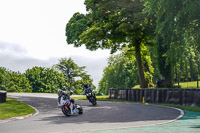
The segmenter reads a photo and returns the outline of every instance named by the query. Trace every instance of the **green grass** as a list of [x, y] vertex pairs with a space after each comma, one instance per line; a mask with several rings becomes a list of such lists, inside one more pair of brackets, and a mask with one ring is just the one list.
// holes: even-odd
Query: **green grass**
[[35, 113], [35, 110], [29, 106], [21, 102], [11, 99], [7, 99], [5, 103], [0, 103], [0, 120], [1, 120], [13, 117], [21, 116], [29, 114]]
[[[197, 88], [197, 81], [193, 81], [189, 82], [180, 82], [179, 84], [181, 87], [182, 88], [195, 89]], [[199, 89], [200, 87], [200, 81], [198, 82], [199, 84]], [[175, 85], [178, 86], [178, 84], [177, 82]]]
[[[99, 101], [107, 101], [120, 102], [125, 102], [123, 100], [109, 99], [109, 96], [107, 95], [103, 96], [96, 96], [98, 102]], [[89, 100], [85, 97], [73, 97], [73, 99], [78, 100]], [[126, 100], [126, 102], [127, 102], [127, 101]]]
[[[190, 82], [180, 82], [179, 84], [180, 88], [187, 89], [197, 89], [197, 81], [192, 81]], [[140, 89], [140, 85], [136, 85], [132, 88], [135, 89]], [[173, 84], [176, 86], [178, 86], [178, 83]], [[200, 81], [198, 82], [199, 84], [199, 89], [200, 87]], [[161, 89], [163, 88], [158, 88]], [[166, 89], [167, 89], [167, 88], [166, 87]]]
[[132, 88], [136, 89], [140, 89], [140, 85], [136, 85]]
[[186, 110], [196, 112], [200, 112], [200, 107], [196, 107], [186, 106], [181, 105], [169, 104], [158, 104], [156, 105], [168, 106], [178, 108], [184, 110]]
[[[99, 101], [103, 100], [104, 101], [110, 97], [107, 95], [104, 96], [96, 96], [97, 100]], [[78, 100], [87, 100], [87, 98], [85, 97], [73, 97], [73, 99]]]
[[[159, 105], [172, 107], [179, 108], [179, 109], [191, 111], [196, 112], [200, 112], [200, 107], [196, 107], [186, 106], [181, 105], [169, 104], [157, 104], [151, 103], [154, 105]], [[97, 101], [106, 101], [119, 102], [123, 102], [134, 103], [138, 103], [143, 104], [140, 102], [128, 101], [113, 99], [109, 99], [109, 96], [105, 95], [107, 96], [95, 96], [97, 97]], [[87, 100], [86, 97], [73, 97], [73, 99], [80, 100]], [[147, 104], [152, 104], [150, 103], [144, 103]]]

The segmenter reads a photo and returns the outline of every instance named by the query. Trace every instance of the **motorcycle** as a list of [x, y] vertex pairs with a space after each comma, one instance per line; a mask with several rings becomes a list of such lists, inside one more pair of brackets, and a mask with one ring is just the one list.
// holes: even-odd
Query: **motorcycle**
[[98, 104], [97, 103], [96, 100], [97, 100], [95, 95], [92, 89], [90, 87], [86, 89], [85, 92], [86, 96], [89, 101], [90, 102], [94, 105]]
[[58, 107], [61, 108], [62, 111], [64, 115], [69, 116], [74, 115], [81, 114], [83, 113], [83, 109], [82, 108], [79, 104], [75, 104], [75, 102], [73, 98], [72, 100], [70, 96], [73, 94], [73, 90], [70, 90], [70, 94], [66, 93], [69, 91], [65, 90], [62, 90], [60, 89], [57, 91], [58, 95]]

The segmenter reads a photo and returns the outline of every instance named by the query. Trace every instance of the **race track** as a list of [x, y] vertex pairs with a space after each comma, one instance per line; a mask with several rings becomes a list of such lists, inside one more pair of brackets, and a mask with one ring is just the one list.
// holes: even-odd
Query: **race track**
[[57, 96], [52, 94], [51, 95], [45, 94], [22, 94], [24, 93], [18, 94], [13, 93], [8, 95], [8, 97], [16, 99], [32, 106], [39, 110], [39, 114], [26, 119], [13, 121], [4, 123], [0, 123], [0, 133], [65, 133], [70, 132], [91, 131], [96, 130], [115, 129], [135, 127], [167, 123], [172, 121], [176, 119], [182, 115], [181, 111], [176, 109], [167, 107], [150, 105], [129, 103], [111, 102], [101, 101], [97, 101], [98, 104], [96, 106], [92, 106], [88, 101], [82, 100], [76, 100], [75, 102], [79, 104], [83, 107], [83, 114], [74, 116], [66, 117], [58, 107], [57, 109]]

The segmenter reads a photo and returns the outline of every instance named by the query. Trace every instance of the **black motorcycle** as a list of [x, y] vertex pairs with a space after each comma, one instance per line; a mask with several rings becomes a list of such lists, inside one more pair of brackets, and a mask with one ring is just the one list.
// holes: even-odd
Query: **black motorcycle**
[[97, 103], [97, 100], [95, 95], [92, 89], [91, 88], [87, 88], [85, 92], [86, 94], [86, 96], [89, 101], [90, 102], [94, 105], [98, 104]]

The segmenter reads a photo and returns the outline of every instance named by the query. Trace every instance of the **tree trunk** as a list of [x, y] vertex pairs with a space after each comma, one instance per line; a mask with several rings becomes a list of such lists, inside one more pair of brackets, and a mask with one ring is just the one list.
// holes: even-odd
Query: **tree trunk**
[[182, 74], [183, 66], [183, 62], [181, 57], [180, 67], [179, 74], [179, 81], [182, 82], [181, 76]]
[[191, 56], [189, 60], [190, 68], [190, 79], [191, 77], [190, 81], [194, 81], [194, 74], [193, 70], [194, 72], [193, 65], [192, 58]]
[[175, 71], [176, 70], [172, 69], [172, 83], [174, 84], [175, 83], [175, 79], [174, 75]]
[[141, 52], [140, 43], [138, 40], [135, 45], [135, 49], [136, 61], [138, 70], [138, 74], [141, 88], [147, 88], [148, 86], [146, 82], [145, 81], [144, 71], [141, 58]]
[[170, 47], [170, 46], [167, 47], [162, 45], [163, 43], [163, 39], [160, 37], [158, 40], [158, 52], [159, 64], [159, 68], [161, 75], [165, 78], [164, 87], [171, 88], [173, 87], [173, 83], [172, 78], [173, 80], [172, 75], [173, 77], [172, 72], [172, 67], [170, 63], [167, 64], [166, 61], [166, 57], [163, 57], [163, 53], [164, 55]]
[[185, 66], [186, 76], [185, 76], [187, 83], [188, 81], [188, 70], [187, 63], [186, 61]]
[[176, 75], [176, 82], [178, 82], [178, 73], [177, 66], [175, 69], [176, 73], [175, 71]]
[[164, 78], [165, 76], [165, 86], [168, 88], [172, 88], [173, 87], [172, 74], [171, 68], [172, 68], [170, 64], [168, 65], [166, 65], [166, 69], [164, 70], [166, 70], [165, 74]]
[[198, 68], [197, 81], [197, 88], [199, 88], [199, 80], [200, 68], [200, 63], [196, 63], [198, 64]]
[[173, 71], [173, 78], [174, 76], [173, 80], [175, 84], [177, 81], [177, 76], [178, 76], [177, 72], [177, 68], [176, 65]]

